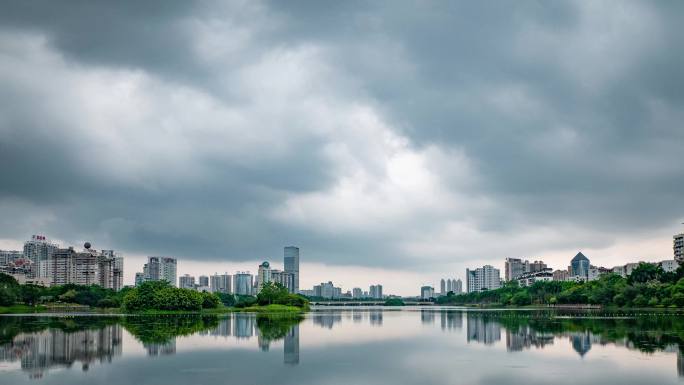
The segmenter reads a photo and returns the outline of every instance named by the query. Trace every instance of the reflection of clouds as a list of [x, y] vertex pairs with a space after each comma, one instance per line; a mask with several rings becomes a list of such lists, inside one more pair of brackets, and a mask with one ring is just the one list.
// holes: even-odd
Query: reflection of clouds
[[82, 363], [82, 370], [87, 371], [92, 363], [97, 362], [101, 363], [111, 362], [113, 358], [122, 354], [122, 327], [118, 325], [109, 325], [99, 329], [90, 329], [70, 332], [66, 332], [58, 329], [49, 329], [44, 331], [32, 333], [21, 333], [14, 337], [11, 342], [0, 347], [0, 361], [9, 362], [21, 361], [21, 370], [28, 372], [31, 378], [42, 378], [47, 371], [54, 368], [63, 367], [71, 368], [74, 363], [78, 362]]

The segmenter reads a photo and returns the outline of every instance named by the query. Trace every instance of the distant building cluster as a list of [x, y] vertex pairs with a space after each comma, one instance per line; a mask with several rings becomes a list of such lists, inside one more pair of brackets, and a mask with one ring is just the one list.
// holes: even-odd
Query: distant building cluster
[[354, 288], [350, 291], [343, 292], [341, 287], [336, 287], [331, 280], [329, 282], [313, 286], [312, 290], [301, 290], [300, 293], [307, 296], [314, 297], [319, 297], [325, 299], [377, 299], [381, 300], [387, 297], [383, 292], [383, 286], [379, 284], [369, 286], [369, 291], [365, 291], [358, 287]]
[[120, 290], [123, 286], [123, 270], [124, 266], [123, 257], [113, 250], [103, 250], [99, 251], [92, 249], [90, 243], [86, 242], [82, 251], [76, 251], [74, 247], [60, 248], [58, 244], [50, 242], [44, 235], [33, 235], [24, 245], [23, 251], [0, 251], [0, 272], [11, 275], [20, 283], [46, 286], [71, 284], [86, 285], [99, 285], [105, 288]]
[[[286, 246], [284, 250], [283, 262], [284, 270], [273, 269], [267, 260], [258, 265], [256, 277], [248, 271], [239, 271], [232, 275], [225, 273], [221, 274], [217, 273], [210, 276], [202, 275], [197, 278], [188, 274], [184, 274], [178, 278], [178, 287], [188, 289], [218, 293], [222, 293], [242, 295], [257, 295], [267, 283], [277, 283], [287, 288], [290, 293], [299, 293], [299, 248], [294, 246]], [[176, 259], [165, 257], [150, 257], [142, 272], [136, 274], [136, 285], [146, 281], [166, 280], [175, 285]]]
[[143, 282], [152, 281], [168, 281], [171, 285], [176, 286], [177, 266], [177, 258], [157, 256], [152, 256], [148, 258], [148, 262], [143, 267], [143, 272], [136, 273], [135, 280], [136, 287]]
[[[522, 258], [506, 258], [504, 262], [504, 276], [502, 280], [498, 269], [490, 265], [472, 269], [466, 269], [466, 288], [467, 293], [496, 289], [502, 287], [505, 282], [517, 282], [520, 287], [532, 286], [535, 282], [546, 281], [564, 281], [581, 282], [598, 280], [602, 275], [612, 273], [625, 277], [629, 276], [632, 272], [641, 262], [635, 262], [608, 268], [592, 265], [588, 257], [579, 251], [570, 261], [567, 269], [554, 270], [541, 260], [530, 261]], [[658, 262], [647, 262], [661, 267], [664, 272], [675, 272], [684, 261], [684, 233], [673, 235], [673, 259], [665, 259]], [[452, 291], [456, 294], [460, 293], [460, 280], [446, 279], [441, 279], [439, 292], [435, 291], [434, 287], [428, 285], [420, 287], [420, 299], [431, 299]]]

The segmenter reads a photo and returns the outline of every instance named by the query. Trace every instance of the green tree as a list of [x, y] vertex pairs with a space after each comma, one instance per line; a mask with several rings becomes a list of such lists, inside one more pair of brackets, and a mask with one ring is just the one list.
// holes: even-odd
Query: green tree
[[628, 284], [641, 283], [645, 283], [652, 280], [658, 280], [665, 273], [660, 265], [649, 263], [644, 263], [642, 262], [635, 268], [629, 276], [627, 280]]
[[44, 288], [34, 285], [21, 285], [20, 290], [20, 298], [22, 302], [28, 305], [32, 306], [36, 304], [42, 295]]
[[532, 301], [531, 302], [531, 298], [529, 294], [525, 292], [519, 292], [512, 296], [511, 301], [512, 304], [517, 306], [521, 306], [530, 305]]
[[219, 297], [216, 294], [207, 292], [203, 292], [201, 293], [202, 297], [202, 308], [206, 309], [210, 309], [217, 308], [221, 302]]

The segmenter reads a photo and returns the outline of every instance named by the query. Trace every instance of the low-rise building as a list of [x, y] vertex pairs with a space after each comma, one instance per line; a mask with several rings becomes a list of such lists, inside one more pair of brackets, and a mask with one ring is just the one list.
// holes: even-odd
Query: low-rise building
[[550, 268], [544, 268], [541, 270], [532, 272], [524, 273], [517, 278], [518, 285], [523, 287], [532, 286], [535, 282], [548, 281], [553, 281], [553, 270]]
[[660, 265], [665, 272], [674, 272], [679, 268], [679, 264], [676, 260], [672, 259], [674, 260], [664, 260], [660, 262]]

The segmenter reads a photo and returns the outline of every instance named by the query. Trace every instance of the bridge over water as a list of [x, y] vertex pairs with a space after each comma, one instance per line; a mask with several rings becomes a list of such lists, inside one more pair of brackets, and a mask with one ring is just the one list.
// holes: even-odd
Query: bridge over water
[[[380, 306], [384, 305], [385, 301], [312, 301], [309, 305], [316, 306]], [[411, 301], [404, 301], [404, 304], [408, 306], [431, 306], [435, 304], [431, 302]]]

